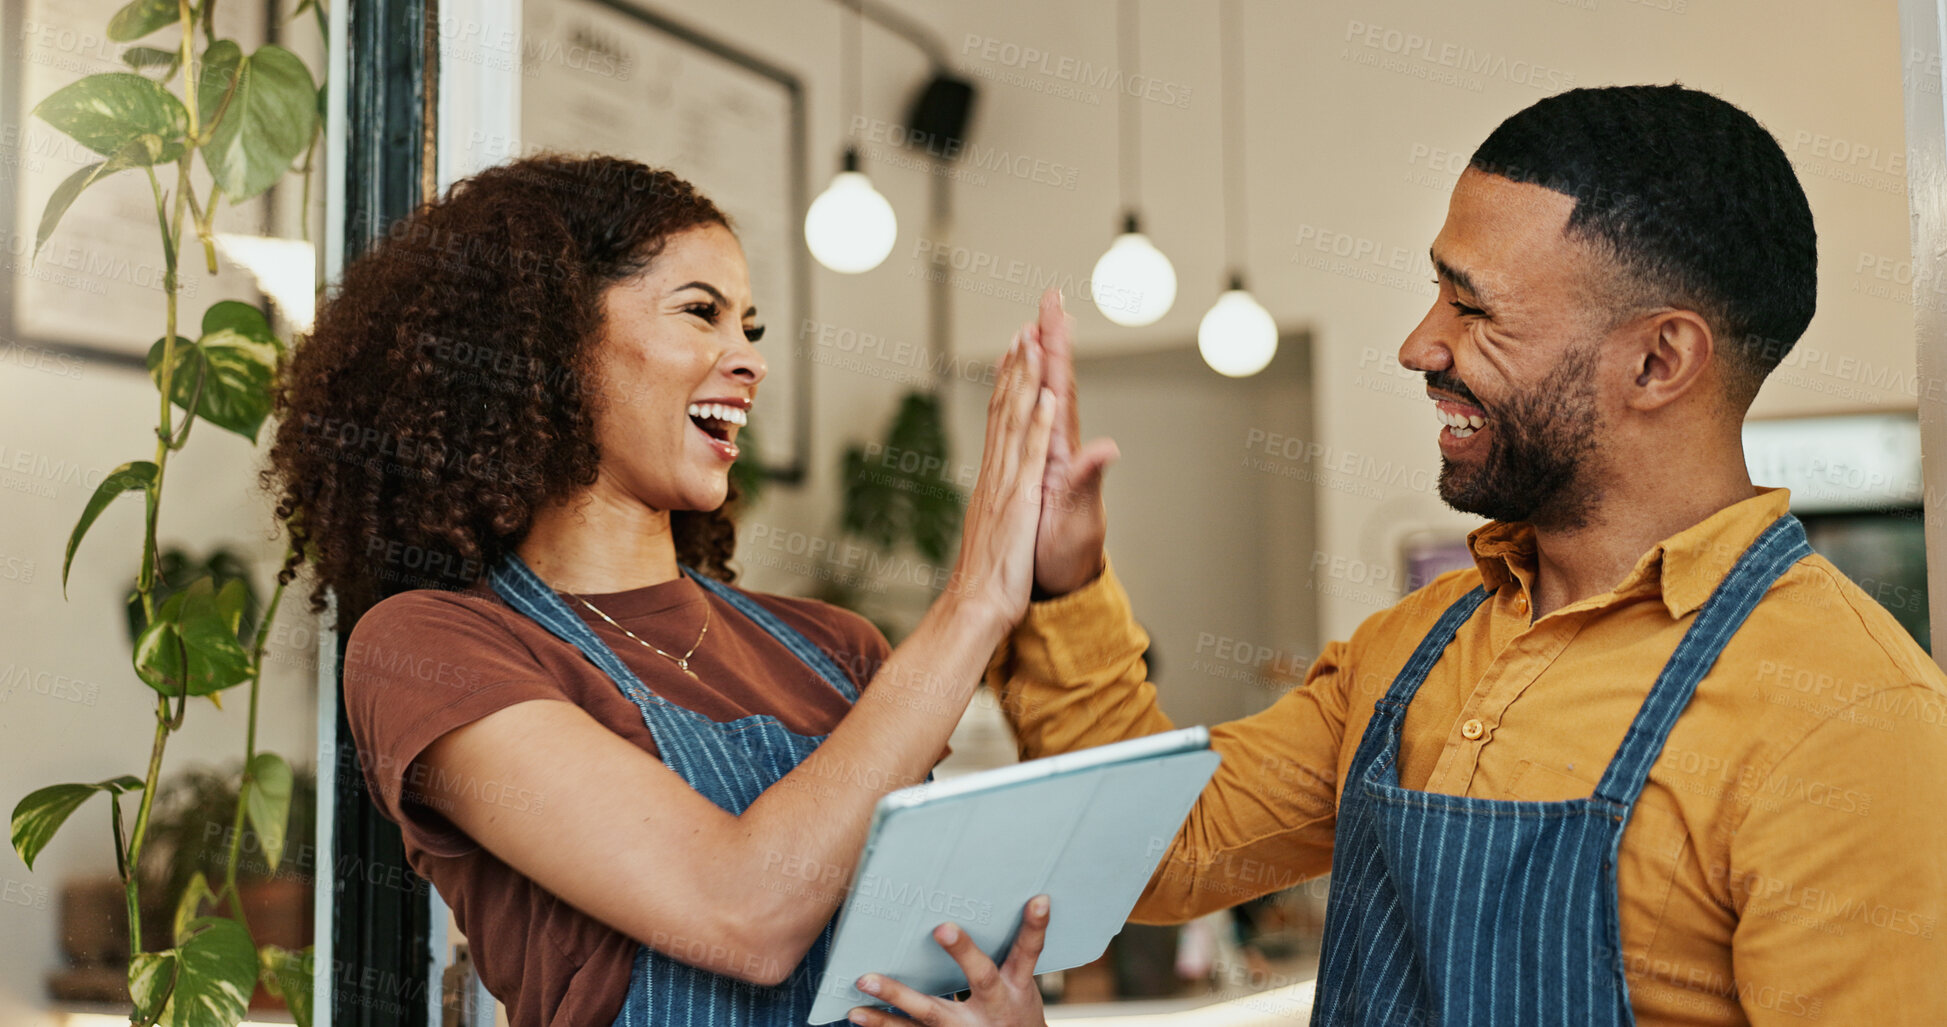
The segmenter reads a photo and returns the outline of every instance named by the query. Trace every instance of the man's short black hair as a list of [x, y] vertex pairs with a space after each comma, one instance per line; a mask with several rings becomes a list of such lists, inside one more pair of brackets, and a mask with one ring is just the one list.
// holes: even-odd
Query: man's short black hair
[[1616, 289], [1618, 319], [1633, 310], [1668, 305], [1697, 311], [1711, 324], [1735, 399], [1745, 405], [1803, 332], [1814, 313], [1816, 298], [1816, 236], [1810, 209], [1791, 164], [1774, 137], [1747, 112], [1711, 94], [1674, 84], [1573, 89], [1544, 99], [1506, 119], [1471, 156], [1471, 167], [1516, 181], [1539, 185], [1577, 200], [1566, 231], [1609, 252], [1627, 277]]

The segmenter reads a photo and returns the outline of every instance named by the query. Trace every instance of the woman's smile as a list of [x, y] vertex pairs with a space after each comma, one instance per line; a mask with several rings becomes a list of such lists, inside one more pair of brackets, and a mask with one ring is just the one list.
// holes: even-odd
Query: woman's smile
[[720, 397], [691, 402], [687, 409], [688, 417], [714, 453], [726, 463], [734, 462], [740, 451], [735, 442], [738, 432], [747, 422], [752, 399], [738, 397]]

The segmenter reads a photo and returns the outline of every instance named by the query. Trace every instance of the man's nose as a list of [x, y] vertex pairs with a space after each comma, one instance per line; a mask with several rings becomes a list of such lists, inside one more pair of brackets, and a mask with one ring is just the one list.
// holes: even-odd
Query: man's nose
[[1402, 343], [1398, 355], [1399, 362], [1408, 369], [1424, 373], [1445, 370], [1452, 366], [1452, 353], [1442, 336], [1441, 305], [1437, 302]]

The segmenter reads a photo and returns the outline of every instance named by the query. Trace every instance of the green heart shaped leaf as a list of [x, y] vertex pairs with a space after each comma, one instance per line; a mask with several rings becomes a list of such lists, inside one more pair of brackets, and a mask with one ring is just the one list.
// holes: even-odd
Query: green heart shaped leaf
[[[194, 415], [254, 441], [272, 406], [271, 385], [284, 348], [260, 310], [238, 301], [223, 301], [212, 306], [203, 319], [204, 336], [191, 345], [179, 336], [171, 379], [171, 402], [187, 412], [201, 377], [201, 392]], [[152, 379], [160, 387], [164, 340], [158, 340], [148, 353], [147, 364]]]
[[295, 952], [273, 945], [265, 945], [259, 949], [260, 980], [271, 994], [282, 998], [298, 1027], [312, 1027], [313, 948], [309, 946]]
[[[121, 55], [123, 62], [133, 69], [140, 70], [161, 67], [163, 72], [159, 81], [166, 82], [172, 78], [179, 65], [181, 57], [180, 51], [147, 46], [135, 46], [124, 50]], [[176, 12], [173, 3], [170, 8], [171, 13]]]
[[231, 331], [268, 343], [277, 343], [276, 338], [264, 313], [257, 307], [236, 300], [225, 300], [212, 305], [204, 314], [201, 325], [202, 332], [207, 335], [222, 331]]
[[148, 461], [131, 461], [119, 466], [105, 477], [87, 503], [71, 534], [64, 557], [62, 583], [64, 596], [70, 567], [81, 540], [100, 514], [112, 500], [124, 492], [136, 489], [148, 490], [153, 487], [157, 472], [156, 464]]
[[13, 810], [11, 824], [11, 839], [14, 848], [28, 868], [32, 870], [35, 859], [70, 815], [85, 801], [99, 791], [117, 795], [130, 791], [138, 791], [144, 787], [142, 780], [131, 776], [125, 776], [91, 784], [58, 784], [38, 789], [22, 799]]
[[145, 135], [132, 140], [106, 161], [89, 165], [78, 170], [61, 183], [49, 197], [37, 231], [34, 253], [35, 258], [74, 201], [90, 185], [117, 172], [150, 163], [154, 149], [161, 145], [155, 136]]
[[235, 920], [219, 917], [204, 917], [189, 921], [175, 948], [140, 955], [130, 962], [129, 989], [138, 1012], [152, 1018], [158, 1027], [229, 1027], [243, 1020], [258, 974], [258, 956], [247, 930]]
[[173, 161], [181, 154], [187, 129], [188, 111], [176, 97], [156, 81], [134, 72], [112, 72], [87, 76], [51, 94], [34, 108], [32, 113], [96, 153], [110, 157], [144, 136], [155, 136], [156, 142], [145, 149], [144, 165]]
[[108, 39], [120, 42], [126, 42], [141, 38], [160, 28], [177, 22], [179, 18], [179, 6], [176, 0], [132, 0], [111, 18], [107, 28]]
[[162, 695], [170, 697], [210, 695], [248, 680], [252, 661], [236, 635], [244, 597], [242, 581], [231, 581], [220, 596], [206, 576], [165, 600], [158, 608], [155, 617], [138, 637], [132, 657], [135, 670], [142, 680]]
[[277, 182], [308, 146], [315, 128], [318, 91], [306, 66], [294, 53], [270, 43], [246, 57], [233, 41], [220, 40], [206, 50], [198, 104], [206, 136], [201, 152], [213, 178], [234, 202], [256, 197]]
[[[137, 673], [145, 682], [165, 696], [180, 696], [186, 686], [188, 658], [179, 624], [182, 609], [188, 590], [167, 597], [157, 606], [156, 614], [136, 639], [133, 660]], [[190, 588], [204, 583], [199, 581]]]
[[209, 134], [219, 119], [226, 114], [242, 67], [247, 61], [240, 47], [233, 39], [222, 39], [210, 44], [202, 56], [200, 77], [198, 83], [198, 115], [203, 133]]
[[273, 874], [281, 861], [293, 788], [293, 773], [287, 762], [276, 753], [264, 752], [254, 756], [248, 766], [250, 785], [245, 806], [247, 819], [261, 844], [267, 871]]
[[146, 952], [135, 955], [130, 961], [128, 981], [129, 990], [134, 1006], [134, 1016], [144, 1023], [154, 1023], [159, 1019], [163, 1007], [173, 995], [180, 968], [180, 961], [175, 949], [158, 952]]

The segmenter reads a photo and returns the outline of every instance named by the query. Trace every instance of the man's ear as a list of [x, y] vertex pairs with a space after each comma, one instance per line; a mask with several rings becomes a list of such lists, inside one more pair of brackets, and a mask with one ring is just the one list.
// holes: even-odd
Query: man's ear
[[1631, 337], [1629, 346], [1631, 385], [1627, 393], [1627, 403], [1633, 410], [1649, 411], [1667, 406], [1722, 372], [1722, 368], [1714, 367], [1715, 341], [1711, 329], [1702, 316], [1693, 311], [1674, 309], [1653, 314]]

